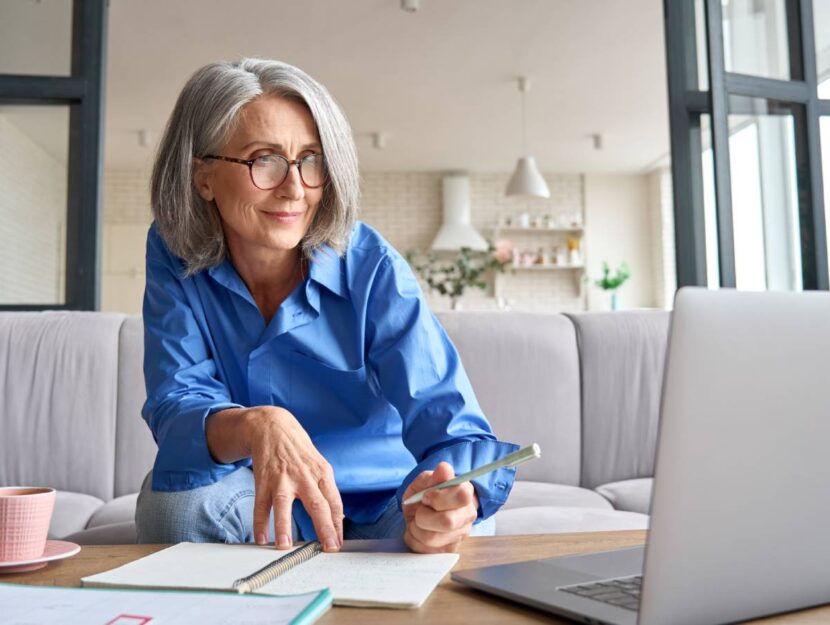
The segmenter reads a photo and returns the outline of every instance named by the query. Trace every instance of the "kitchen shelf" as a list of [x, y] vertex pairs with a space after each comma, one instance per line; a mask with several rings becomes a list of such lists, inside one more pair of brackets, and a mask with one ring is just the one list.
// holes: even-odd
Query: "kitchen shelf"
[[528, 246], [534, 249], [538, 247], [549, 248], [554, 245], [562, 246], [566, 239], [577, 238], [581, 251], [581, 262], [577, 264], [510, 264], [505, 267], [505, 271], [496, 273], [494, 277], [494, 294], [498, 299], [512, 281], [519, 280], [520, 275], [528, 276], [528, 272], [540, 272], [539, 279], [545, 282], [549, 280], [554, 283], [564, 281], [572, 282], [577, 297], [584, 302], [586, 276], [584, 240], [585, 230], [584, 221], [578, 225], [547, 226], [521, 225], [513, 224], [509, 225], [497, 224], [490, 226], [493, 239], [508, 238], [513, 240], [513, 245], [520, 251]]
[[511, 232], [534, 233], [555, 233], [559, 232], [564, 233], [581, 233], [585, 229], [581, 226], [571, 227], [540, 227], [506, 226], [497, 226], [493, 228], [494, 232]]
[[510, 265], [505, 268], [508, 270], [514, 271], [521, 270], [530, 270], [534, 271], [555, 270], [584, 269], [584, 264], [573, 265], [535, 264], [533, 265]]

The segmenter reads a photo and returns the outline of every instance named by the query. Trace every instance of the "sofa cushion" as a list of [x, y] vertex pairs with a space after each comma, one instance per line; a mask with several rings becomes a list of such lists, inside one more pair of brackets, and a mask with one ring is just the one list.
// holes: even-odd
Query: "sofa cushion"
[[597, 487], [596, 492], [608, 500], [615, 509], [649, 514], [653, 483], [653, 478], [642, 478], [610, 483]]
[[649, 517], [639, 513], [589, 508], [546, 506], [533, 506], [499, 511], [496, 515], [496, 535], [591, 532], [596, 531], [612, 531], [638, 529], [647, 529]]
[[102, 500], [86, 494], [63, 491], [57, 491], [54, 510], [48, 533], [49, 539], [60, 539], [70, 534], [84, 529], [95, 512], [99, 508], [104, 504]]
[[141, 415], [141, 409], [146, 398], [143, 370], [144, 339], [142, 318], [138, 316], [131, 316], [124, 319], [119, 336], [116, 431], [115, 446], [116, 450], [114, 492], [115, 497], [138, 492], [145, 476], [152, 468], [158, 448], [150, 430]]
[[113, 497], [115, 442], [115, 426], [119, 331], [124, 315], [98, 312], [60, 311], [0, 313], [0, 414], [2, 418], [2, 436], [0, 440], [0, 485], [26, 485], [49, 486], [61, 490], [92, 495], [106, 501]]
[[110, 524], [134, 521], [138, 492], [111, 500], [97, 509], [90, 519], [86, 527], [88, 529]]
[[581, 487], [541, 482], [518, 480], [514, 484], [507, 501], [501, 510], [535, 506], [546, 506], [592, 508], [608, 510], [613, 510], [612, 506], [604, 497], [593, 491]]
[[589, 488], [616, 481], [653, 476], [659, 408], [670, 315], [667, 311], [620, 311], [614, 312], [568, 314], [575, 326], [579, 347], [581, 378], [582, 416], [582, 486]]
[[554, 314], [493, 311], [488, 312], [448, 311], [437, 315], [460, 354], [480, 404], [494, 431], [500, 439], [524, 446], [536, 442], [543, 449], [541, 458], [517, 467], [519, 479], [555, 482], [561, 484], [579, 485], [580, 471], [580, 412], [578, 359], [573, 325], [565, 316]]
[[76, 543], [80, 545], [109, 545], [132, 544], [136, 543], [136, 529], [134, 521], [126, 521], [128, 522], [109, 524], [84, 530], [65, 537], [65, 540]]

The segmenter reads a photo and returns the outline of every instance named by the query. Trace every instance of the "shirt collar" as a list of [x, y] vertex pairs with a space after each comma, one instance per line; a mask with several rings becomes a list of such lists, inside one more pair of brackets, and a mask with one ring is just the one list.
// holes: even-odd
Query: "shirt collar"
[[227, 256], [221, 263], [208, 269], [208, 274], [217, 282], [256, 306], [250, 293], [243, 281]]
[[313, 281], [327, 288], [328, 290], [341, 297], [347, 298], [348, 289], [346, 283], [345, 261], [343, 257], [338, 256], [329, 246], [324, 246], [315, 253], [309, 267], [309, 278]]

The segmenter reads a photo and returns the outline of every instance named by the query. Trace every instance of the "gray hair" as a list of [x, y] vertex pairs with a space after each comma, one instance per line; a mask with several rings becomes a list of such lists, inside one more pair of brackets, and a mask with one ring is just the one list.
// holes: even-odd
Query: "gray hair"
[[359, 180], [356, 149], [349, 124], [336, 101], [322, 85], [298, 68], [280, 61], [246, 58], [235, 62], [212, 63], [196, 71], [180, 93], [158, 149], [151, 178], [151, 206], [158, 231], [172, 252], [185, 262], [185, 277], [221, 263], [227, 255], [225, 238], [218, 210], [214, 202], [202, 200], [193, 183], [193, 159], [220, 150], [233, 134], [242, 107], [262, 95], [274, 95], [303, 102], [308, 107], [316, 124], [324, 155], [327, 175], [320, 204], [301, 246], [305, 257], [312, 260], [315, 251], [326, 244], [341, 255], [357, 215], [359, 200]]

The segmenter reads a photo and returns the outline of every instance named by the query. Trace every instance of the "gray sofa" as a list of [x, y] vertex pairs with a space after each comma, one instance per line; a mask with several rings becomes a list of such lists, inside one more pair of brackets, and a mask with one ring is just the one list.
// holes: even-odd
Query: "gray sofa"
[[[540, 443], [544, 456], [519, 468], [516, 483], [507, 504], [496, 515], [497, 534], [591, 531], [646, 528], [651, 491], [659, 398], [670, 313], [659, 311], [585, 313], [572, 315], [466, 311], [442, 313], [438, 316], [459, 350], [483, 408], [499, 438], [521, 444]], [[126, 543], [135, 541], [134, 508], [138, 489], [155, 456], [155, 443], [139, 412], [145, 396], [142, 371], [143, 331], [140, 317], [113, 313], [53, 312], [0, 312], [0, 485], [50, 485], [59, 491], [49, 536], [87, 544]]]

